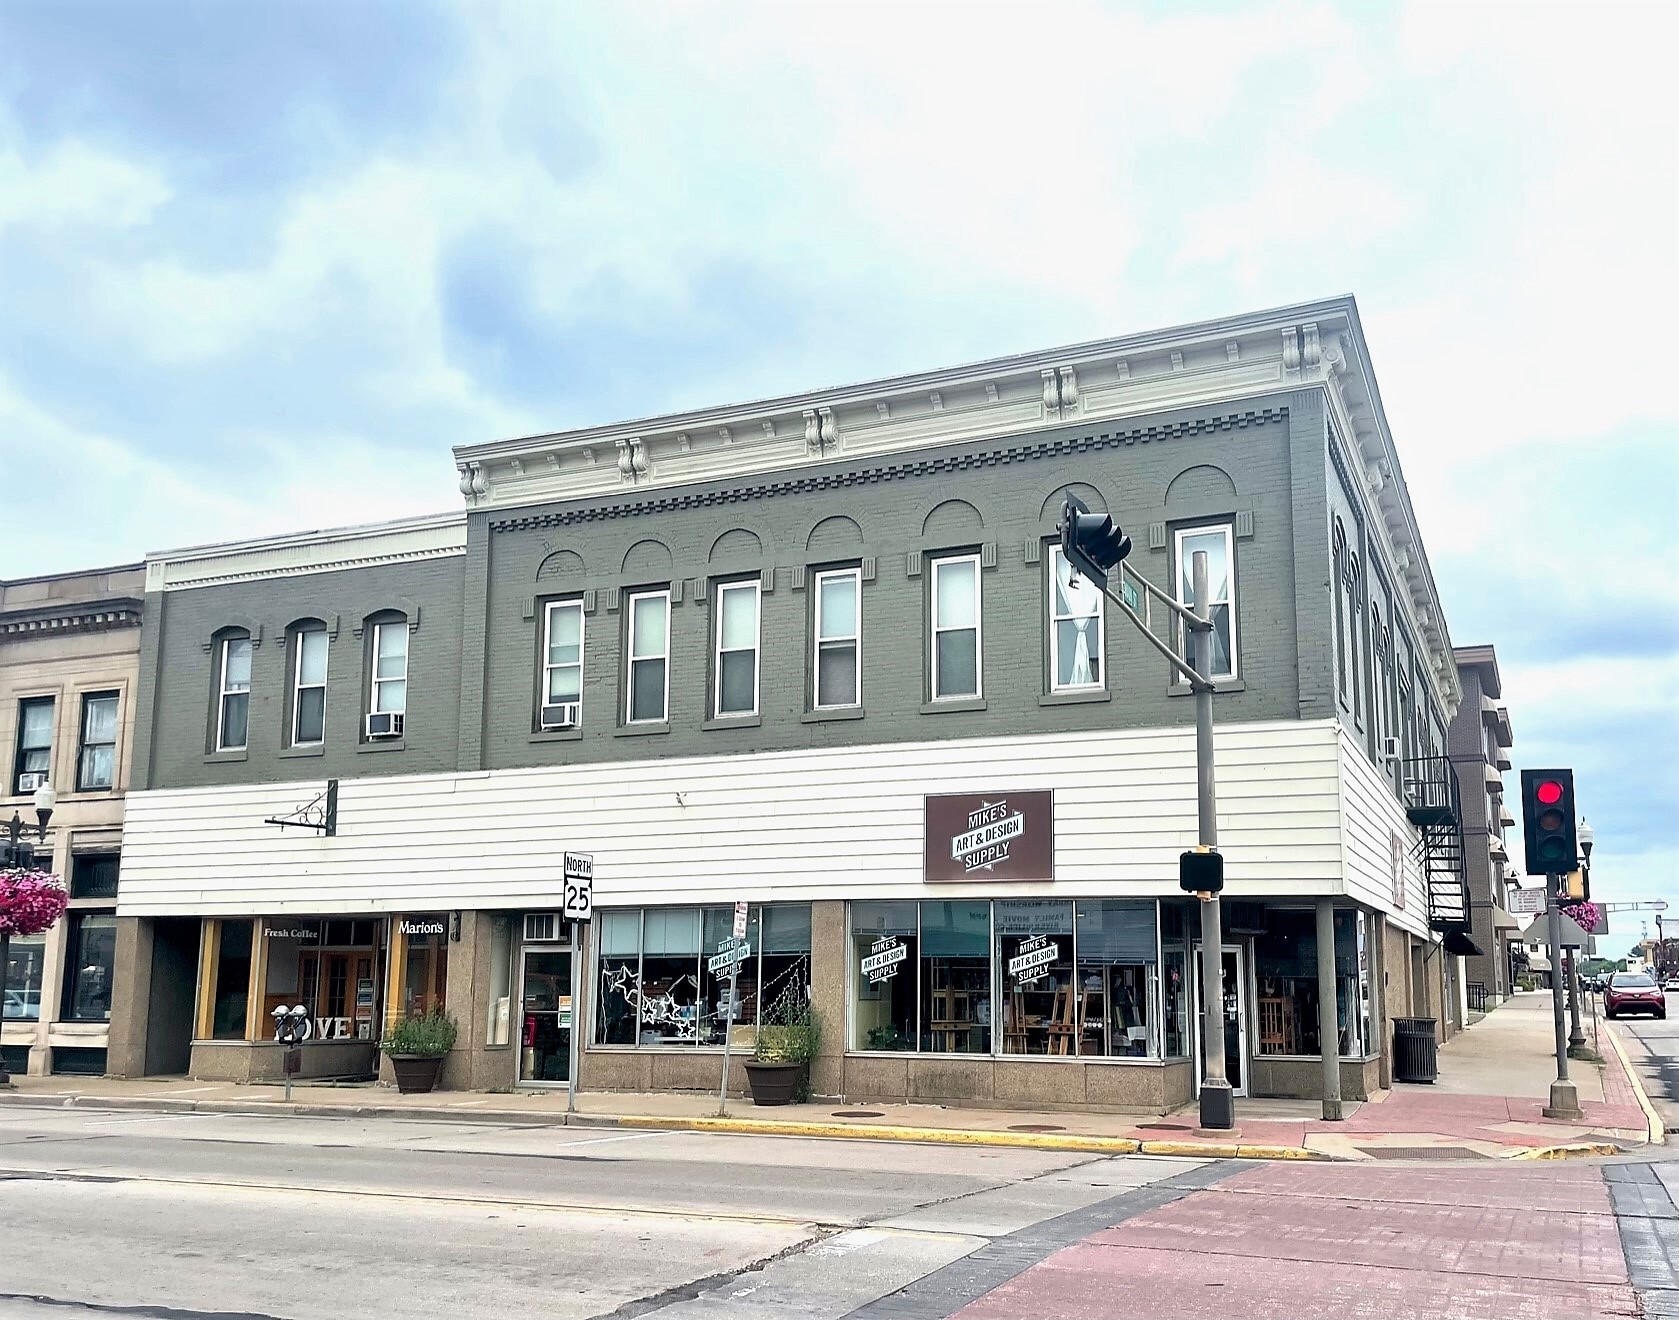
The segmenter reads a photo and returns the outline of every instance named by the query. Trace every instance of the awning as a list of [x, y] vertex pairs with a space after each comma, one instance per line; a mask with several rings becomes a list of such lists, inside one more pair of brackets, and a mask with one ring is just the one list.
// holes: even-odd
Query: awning
[[1443, 940], [1443, 946], [1446, 952], [1458, 956], [1477, 956], [1482, 954], [1482, 950], [1464, 931], [1452, 930], [1446, 933]]
[[1493, 927], [1495, 931], [1504, 930], [1521, 930], [1521, 923], [1511, 913], [1495, 902], [1492, 906]]
[[1544, 955], [1529, 955], [1528, 970], [1535, 973], [1549, 973], [1551, 969], [1548, 957]]

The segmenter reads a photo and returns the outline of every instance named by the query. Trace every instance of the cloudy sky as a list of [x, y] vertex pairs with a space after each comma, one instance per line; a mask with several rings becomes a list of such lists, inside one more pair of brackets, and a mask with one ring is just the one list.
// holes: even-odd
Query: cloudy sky
[[1576, 5], [852, 5], [276, 3], [9, 0], [0, 6], [0, 451], [11, 499], [0, 576], [135, 559], [163, 546], [447, 508], [456, 500], [449, 445], [859, 379], [1347, 292], [1356, 294], [1455, 642], [1497, 644], [1522, 765], [1574, 765], [1597, 842], [1599, 897], [1679, 897], [1679, 441], [1668, 322], [1679, 299], [1670, 64], [1679, 5]]

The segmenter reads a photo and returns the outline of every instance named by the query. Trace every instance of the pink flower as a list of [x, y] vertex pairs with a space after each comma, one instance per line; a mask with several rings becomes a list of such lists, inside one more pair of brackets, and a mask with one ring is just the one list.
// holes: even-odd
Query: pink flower
[[1600, 915], [1596, 904], [1588, 900], [1571, 903], [1560, 903], [1559, 908], [1562, 913], [1571, 919], [1585, 932], [1592, 933], [1599, 923]]
[[67, 901], [66, 891], [57, 877], [44, 872], [11, 868], [0, 868], [0, 935], [33, 935], [49, 929], [65, 912]]

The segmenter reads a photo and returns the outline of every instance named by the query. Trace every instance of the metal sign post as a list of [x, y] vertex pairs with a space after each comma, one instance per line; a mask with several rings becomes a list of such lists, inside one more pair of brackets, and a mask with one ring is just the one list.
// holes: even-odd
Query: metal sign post
[[737, 904], [735, 926], [744, 933], [732, 936], [720, 943], [717, 954], [708, 959], [707, 970], [715, 975], [720, 974], [726, 975], [724, 1049], [719, 1094], [719, 1117], [727, 1117], [727, 1084], [729, 1073], [734, 1002], [739, 969], [750, 955], [749, 946], [744, 936], [746, 904]]
[[575, 1113], [580, 1069], [582, 1015], [579, 1011], [581, 983], [580, 970], [585, 964], [582, 958], [582, 931], [592, 920], [592, 891], [593, 873], [592, 854], [565, 852], [563, 856], [563, 915], [570, 921], [571, 991], [567, 1101], [567, 1114]]
[[1563, 876], [1554, 874], [1547, 877], [1548, 902], [1548, 949], [1550, 958], [1553, 1020], [1557, 1075], [1550, 1088], [1550, 1103], [1542, 1109], [1544, 1117], [1567, 1120], [1579, 1120], [1581, 1116], [1576, 1087], [1569, 1078], [1562, 961], [1561, 910]]

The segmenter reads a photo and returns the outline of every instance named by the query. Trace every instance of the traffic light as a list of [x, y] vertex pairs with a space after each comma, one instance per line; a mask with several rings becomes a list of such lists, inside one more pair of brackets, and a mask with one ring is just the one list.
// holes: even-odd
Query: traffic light
[[1099, 588], [1106, 589], [1109, 573], [1131, 552], [1131, 541], [1113, 521], [1111, 515], [1091, 513], [1084, 503], [1070, 493], [1066, 497], [1059, 529], [1063, 553], [1079, 575], [1090, 578]]
[[1190, 893], [1219, 893], [1223, 887], [1223, 859], [1221, 854], [1207, 846], [1201, 845], [1195, 849], [1181, 854], [1179, 883], [1183, 890]]
[[1578, 866], [1574, 788], [1571, 770], [1522, 770], [1521, 775], [1527, 872], [1532, 875], [1566, 875]]

